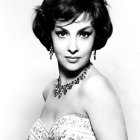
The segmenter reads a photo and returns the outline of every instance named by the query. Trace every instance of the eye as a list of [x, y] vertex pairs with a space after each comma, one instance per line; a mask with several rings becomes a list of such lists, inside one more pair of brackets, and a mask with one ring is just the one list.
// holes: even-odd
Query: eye
[[68, 34], [64, 31], [56, 31], [57, 36], [61, 38], [65, 38], [67, 35]]
[[79, 36], [83, 38], [87, 38], [93, 33], [91, 32], [86, 32], [84, 31], [80, 33]]

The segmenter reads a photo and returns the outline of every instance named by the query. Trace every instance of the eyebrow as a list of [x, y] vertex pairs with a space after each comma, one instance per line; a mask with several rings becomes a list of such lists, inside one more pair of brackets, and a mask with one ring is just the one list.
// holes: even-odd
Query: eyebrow
[[[82, 31], [92, 27], [93, 26], [87, 26], [83, 28], [78, 31], [78, 33]], [[56, 26], [56, 28], [59, 28], [67, 32], [70, 32], [68, 30], [61, 26]]]

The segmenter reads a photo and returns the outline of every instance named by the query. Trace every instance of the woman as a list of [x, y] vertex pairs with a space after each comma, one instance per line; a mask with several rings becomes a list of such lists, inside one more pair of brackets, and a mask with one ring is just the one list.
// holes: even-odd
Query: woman
[[108, 39], [112, 33], [112, 26], [109, 14], [107, 8], [107, 3], [103, 0], [44, 0], [41, 6], [37, 7], [36, 14], [33, 24], [33, 30], [36, 36], [50, 53], [50, 58], [51, 60], [54, 52], [58, 61], [59, 74], [59, 78], [51, 82], [45, 89], [43, 93], [45, 104], [40, 118], [36, 121], [31, 130], [28, 139], [31, 140], [58, 140], [62, 139], [67, 140], [126, 140], [127, 136], [123, 117], [119, 103], [114, 90], [106, 79], [95, 67], [90, 61], [91, 54], [94, 52], [94, 58], [96, 58], [96, 51], [104, 47]]

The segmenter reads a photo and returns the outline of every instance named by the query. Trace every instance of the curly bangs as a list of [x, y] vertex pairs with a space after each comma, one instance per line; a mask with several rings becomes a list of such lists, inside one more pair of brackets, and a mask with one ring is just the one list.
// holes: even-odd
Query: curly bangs
[[106, 43], [109, 37], [111, 36], [113, 29], [109, 14], [107, 9], [107, 5], [106, 1], [102, 0], [44, 0], [42, 4], [35, 9], [35, 17], [33, 21], [32, 28], [35, 35], [46, 48], [49, 51], [51, 44], [52, 46], [51, 31], [54, 29], [56, 21], [67, 22], [69, 22], [69, 24], [73, 23], [83, 12], [84, 16], [83, 20], [87, 19], [87, 17], [92, 18], [93, 23], [91, 23], [96, 33], [94, 43], [92, 48], [98, 50], [105, 46]]

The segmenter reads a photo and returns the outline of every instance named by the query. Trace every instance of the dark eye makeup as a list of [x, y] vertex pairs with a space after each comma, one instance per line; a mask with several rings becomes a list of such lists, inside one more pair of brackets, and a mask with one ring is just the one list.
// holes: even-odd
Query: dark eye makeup
[[79, 31], [79, 36], [84, 37], [82, 38], [87, 38], [94, 32], [92, 31], [81, 31], [80, 33]]
[[[89, 28], [84, 28], [80, 30], [77, 32], [77, 35], [82, 38], [88, 38], [93, 32], [93, 30]], [[61, 27], [59, 27], [59, 28], [55, 30], [55, 33], [57, 36], [62, 38], [68, 36], [66, 35], [70, 34], [67, 30]]]
[[60, 37], [63, 37], [68, 34], [66, 31], [55, 31], [56, 35]]

